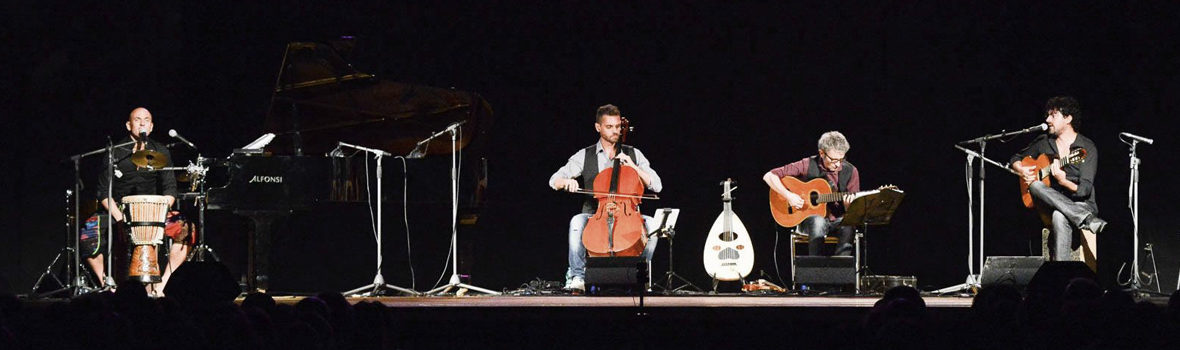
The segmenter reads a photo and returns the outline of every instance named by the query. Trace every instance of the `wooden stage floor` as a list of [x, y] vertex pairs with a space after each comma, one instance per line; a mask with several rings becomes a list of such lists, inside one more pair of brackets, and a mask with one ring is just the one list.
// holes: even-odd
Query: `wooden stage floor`
[[[368, 302], [379, 302], [388, 307], [397, 308], [545, 308], [551, 307], [586, 308], [601, 308], [638, 307], [640, 298], [636, 296], [582, 296], [566, 295], [544, 296], [481, 296], [379, 297], [353, 297], [347, 298], [351, 303]], [[723, 295], [666, 296], [658, 295], [645, 296], [643, 302], [645, 307], [656, 308], [698, 308], [702, 307], [725, 308], [871, 308], [880, 296], [767, 296]], [[927, 296], [924, 300], [928, 308], [970, 308], [973, 299], [969, 297], [939, 297]], [[300, 296], [275, 296], [276, 303], [293, 304], [304, 298]]]

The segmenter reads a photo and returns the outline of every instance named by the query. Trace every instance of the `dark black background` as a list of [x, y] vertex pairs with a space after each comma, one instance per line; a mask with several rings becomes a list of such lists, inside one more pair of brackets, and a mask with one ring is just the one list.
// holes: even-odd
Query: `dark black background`
[[[1175, 289], [1180, 242], [1173, 218], [1178, 191], [1169, 178], [1179, 157], [1173, 144], [1180, 93], [1177, 5], [1151, 2], [1116, 3], [930, 2], [903, 1], [787, 4], [524, 2], [416, 5], [367, 1], [347, 5], [312, 1], [145, 4], [79, 2], [66, 5], [6, 4], [3, 35], [6, 57], [2, 77], [5, 121], [2, 187], [6, 203], [0, 250], [0, 291], [25, 292], [62, 244], [64, 192], [72, 183], [68, 156], [104, 146], [107, 136], [122, 137], [127, 113], [137, 105], [150, 108], [159, 130], [179, 129], [208, 155], [223, 155], [258, 136], [286, 42], [356, 36], [353, 66], [389, 80], [478, 92], [494, 106], [496, 122], [484, 135], [489, 172], [488, 202], [477, 225], [461, 235], [470, 252], [463, 262], [475, 284], [494, 289], [514, 287], [533, 278], [560, 279], [565, 268], [566, 223], [580, 199], [548, 189], [545, 181], [573, 152], [595, 140], [591, 119], [596, 106], [615, 103], [638, 128], [632, 139], [664, 179], [663, 199], [644, 208], [682, 207], [676, 250], [677, 270], [699, 284], [707, 281], [699, 260], [705, 233], [721, 209], [719, 182], [730, 176], [738, 182], [734, 210], [753, 234], [758, 269], [774, 275], [775, 227], [766, 208], [767, 190], [760, 178], [766, 170], [814, 153], [817, 136], [828, 129], [844, 131], [853, 146], [847, 157], [859, 167], [864, 187], [896, 184], [908, 194], [890, 227], [870, 231], [870, 266], [876, 274], [917, 275], [922, 286], [938, 287], [960, 283], [967, 272], [967, 206], [963, 154], [952, 147], [957, 141], [1040, 123], [1044, 100], [1055, 95], [1075, 95], [1084, 107], [1079, 129], [1101, 148], [1097, 190], [1100, 215], [1112, 223], [1100, 240], [1101, 276], [1107, 286], [1128, 277], [1117, 270], [1131, 258], [1131, 217], [1127, 208], [1128, 158], [1117, 132], [1128, 131], [1157, 139], [1156, 145], [1142, 145], [1142, 240], [1154, 244], [1164, 292]], [[1015, 178], [989, 167], [985, 245], [988, 255], [1027, 255], [1039, 229], [1036, 218], [1018, 204]], [[410, 211], [418, 290], [435, 283], [447, 253], [446, 187], [410, 191], [429, 203]], [[300, 238], [305, 254], [278, 254], [276, 264], [354, 262], [355, 268], [308, 270], [363, 284], [371, 279], [371, 237], [363, 231]], [[395, 284], [410, 286], [399, 199], [392, 195], [387, 204], [385, 277]], [[411, 188], [446, 174], [430, 164], [444, 159], [410, 164]], [[1003, 161], [1032, 137], [988, 143], [987, 156]], [[240, 250], [245, 241], [231, 232], [218, 232], [225, 251]], [[387, 162], [387, 188], [401, 184], [400, 162]], [[660, 274], [668, 259], [663, 245], [655, 259]], [[328, 283], [303, 287], [309, 291], [339, 287]], [[333, 249], [339, 243], [368, 249]]]

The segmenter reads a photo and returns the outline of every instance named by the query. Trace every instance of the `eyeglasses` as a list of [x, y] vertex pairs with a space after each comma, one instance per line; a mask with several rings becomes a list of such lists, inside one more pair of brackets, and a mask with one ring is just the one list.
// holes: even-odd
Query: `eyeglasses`
[[825, 152], [821, 152], [821, 155], [826, 162], [833, 163], [839, 162], [843, 161], [846, 157], [839, 158], [835, 158], [831, 157]]

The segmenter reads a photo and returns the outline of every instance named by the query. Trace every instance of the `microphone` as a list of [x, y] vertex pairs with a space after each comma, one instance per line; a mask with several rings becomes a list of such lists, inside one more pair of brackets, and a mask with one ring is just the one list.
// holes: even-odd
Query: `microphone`
[[343, 143], [339, 142], [338, 142], [336, 147], [333, 150], [326, 154], [327, 157], [335, 157], [342, 158], [344, 157], [344, 153], [342, 149], [341, 150], [342, 144]]
[[423, 143], [419, 143], [405, 158], [410, 159], [419, 159], [424, 157], [425, 153], [423, 149]]
[[404, 158], [411, 159], [417, 159], [425, 157], [425, 149], [429, 146], [429, 142], [435, 138], [445, 133], [454, 131], [458, 127], [467, 122], [467, 120], [460, 120], [449, 125], [444, 129], [435, 133], [427, 138], [417, 142], [416, 147]]
[[467, 120], [460, 120], [462, 121], [458, 121], [449, 125], [444, 131], [450, 131], [463, 124], [467, 122]]
[[1121, 132], [1120, 135], [1122, 137], [1126, 137], [1136, 141], [1143, 142], [1149, 144], [1153, 144], [1153, 139], [1147, 138], [1129, 133], [1125, 132]]
[[136, 148], [140, 147], [141, 144], [144, 149], [146, 149], [147, 145], [147, 140], [148, 140], [146, 132], [141, 130], [139, 134], [138, 141], [136, 144]]
[[995, 136], [995, 138], [1001, 138], [1029, 133], [1043, 131], [1047, 130], [1049, 126], [1045, 122], [1037, 125], [1019, 130], [1004, 133], [1000, 135]]
[[1041, 123], [1041, 124], [1023, 129], [1017, 132], [1017, 134], [1030, 133], [1028, 132], [1044, 131], [1048, 129], [1048, 125], [1045, 123]]
[[173, 128], [168, 131], [168, 135], [184, 143], [190, 147], [194, 149], [197, 149], [195, 145], [193, 143], [186, 139], [175, 131]]

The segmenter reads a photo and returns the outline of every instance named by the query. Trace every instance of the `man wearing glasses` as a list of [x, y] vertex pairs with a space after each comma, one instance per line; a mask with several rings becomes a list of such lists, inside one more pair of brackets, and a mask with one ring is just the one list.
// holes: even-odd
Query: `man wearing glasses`
[[[788, 191], [780, 179], [788, 175], [805, 182], [818, 178], [824, 178], [832, 188], [833, 192], [847, 192], [852, 193], [860, 191], [860, 180], [858, 170], [844, 158], [850, 146], [844, 135], [837, 131], [830, 131], [821, 135], [818, 142], [818, 154], [772, 169], [763, 176], [764, 180], [776, 194], [785, 198], [792, 207], [799, 209], [803, 207], [805, 200], [797, 194]], [[839, 244], [834, 254], [841, 256], [848, 256], [852, 254], [853, 247], [851, 243], [854, 231], [851, 226], [840, 226], [846, 207], [849, 203], [847, 198], [843, 201], [828, 203], [828, 217], [813, 215], [808, 217], [798, 225], [799, 232], [809, 236], [808, 255], [819, 255], [825, 236], [839, 232]]]

